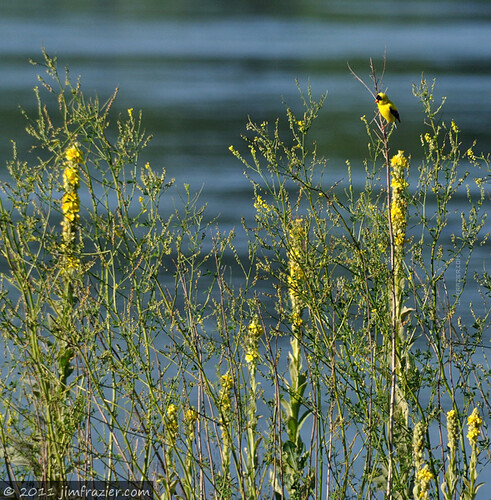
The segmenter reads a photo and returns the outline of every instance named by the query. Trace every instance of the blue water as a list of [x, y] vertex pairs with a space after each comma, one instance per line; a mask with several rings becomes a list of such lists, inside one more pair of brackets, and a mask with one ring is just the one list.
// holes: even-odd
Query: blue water
[[[345, 160], [350, 159], [358, 186], [364, 184], [362, 163], [367, 153], [364, 127], [359, 118], [374, 115], [373, 97], [350, 75], [347, 62], [368, 82], [368, 61], [371, 56], [381, 71], [384, 54], [388, 57], [384, 85], [399, 108], [402, 122], [393, 138], [393, 150], [404, 149], [417, 163], [420, 146], [419, 135], [424, 129], [420, 107], [411, 92], [412, 83], [419, 83], [422, 72], [428, 80], [437, 79], [436, 98], [447, 97], [442, 119], [448, 123], [454, 118], [462, 132], [460, 136], [465, 148], [477, 140], [476, 150], [491, 151], [491, 1], [336, 1], [230, 2], [190, 0], [186, 2], [132, 1], [75, 2], [6, 0], [0, 6], [0, 159], [10, 158], [10, 139], [15, 138], [21, 149], [29, 144], [18, 107], [34, 112], [35, 100], [32, 91], [39, 69], [28, 64], [28, 58], [41, 60], [41, 46], [58, 58], [61, 66], [68, 65], [74, 80], [80, 73], [84, 91], [105, 100], [119, 86], [115, 112], [126, 113], [127, 108], [142, 109], [146, 129], [155, 136], [144, 157], [155, 166], [163, 165], [179, 187], [188, 182], [193, 190], [201, 190], [210, 218], [219, 215], [224, 228], [238, 228], [239, 252], [246, 253], [244, 236], [240, 234], [240, 219], [253, 217], [252, 189], [240, 163], [227, 151], [230, 144], [241, 146], [240, 135], [249, 116], [255, 121], [274, 121], [277, 116], [284, 116], [285, 103], [300, 111], [296, 78], [304, 90], [309, 82], [315, 97], [328, 90], [328, 97], [315, 132], [319, 154], [329, 158], [329, 183], [347, 178]], [[490, 264], [489, 245], [478, 249], [470, 271], [481, 270]], [[470, 290], [463, 300], [479, 300], [475, 290]], [[462, 199], [452, 220], [459, 225]], [[482, 498], [491, 498], [491, 486]]]

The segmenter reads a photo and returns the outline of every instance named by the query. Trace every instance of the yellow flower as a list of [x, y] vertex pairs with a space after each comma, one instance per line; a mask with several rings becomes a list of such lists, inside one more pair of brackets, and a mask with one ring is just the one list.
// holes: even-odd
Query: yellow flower
[[403, 168], [407, 168], [409, 165], [408, 160], [405, 158], [403, 150], [399, 150], [397, 155], [394, 155], [391, 160], [391, 164], [394, 168], [394, 166], [399, 166]]
[[245, 361], [249, 364], [254, 363], [256, 362], [259, 356], [256, 350], [254, 350], [250, 348], [248, 348], [244, 356]]
[[184, 416], [184, 421], [186, 429], [187, 436], [189, 437], [193, 435], [195, 428], [196, 421], [198, 420], [198, 412], [192, 407], [190, 407], [185, 411]]
[[402, 178], [393, 176], [391, 180], [391, 187], [392, 187], [394, 191], [401, 191], [405, 190], [408, 186], [408, 183]]
[[433, 475], [431, 471], [429, 469], [427, 463], [423, 468], [419, 470], [418, 475], [418, 480], [423, 481], [426, 483], [428, 483], [433, 479]]
[[63, 182], [65, 191], [69, 191], [74, 189], [78, 189], [79, 185], [79, 174], [77, 168], [72, 164], [65, 168], [63, 175]]
[[300, 120], [298, 122], [297, 120], [297, 125], [298, 125], [300, 133], [301, 132], [305, 132], [306, 130], [305, 126], [305, 122], [301, 120]]
[[391, 165], [392, 169], [391, 176], [391, 184], [393, 197], [390, 209], [391, 222], [393, 227], [394, 241], [397, 246], [402, 246], [405, 238], [406, 225], [407, 200], [406, 202], [408, 184], [404, 177], [404, 170], [409, 167], [409, 162], [405, 157], [402, 150], [399, 150], [397, 155], [393, 156], [391, 160]]
[[178, 430], [178, 417], [177, 419], [178, 410], [177, 406], [173, 404], [170, 404], [167, 409], [166, 413], [165, 424], [165, 428], [167, 431], [166, 441], [169, 446], [174, 446], [177, 438]]
[[221, 376], [221, 383], [222, 389], [223, 389], [228, 392], [232, 389], [233, 385], [233, 379], [229, 372], [227, 372], [227, 373]]
[[168, 417], [174, 417], [176, 414], [178, 410], [176, 405], [172, 404], [170, 404], [167, 409], [167, 413], [166, 411]]
[[427, 499], [428, 497], [429, 484], [434, 477], [432, 473], [429, 469], [427, 464], [417, 472], [416, 478], [419, 488], [419, 493], [418, 497], [421, 499]]
[[475, 446], [477, 443], [477, 439], [480, 433], [480, 428], [483, 422], [480, 416], [477, 408], [476, 407], [468, 418], [467, 422], [468, 430], [467, 437], [471, 446]]
[[73, 191], [65, 194], [62, 199], [62, 211], [66, 219], [72, 222], [78, 218], [79, 209], [80, 211], [79, 198], [77, 192]]
[[196, 410], [193, 408], [191, 407], [187, 409], [185, 413], [185, 419], [186, 423], [195, 423], [198, 418], [198, 414]]
[[263, 333], [263, 329], [256, 315], [251, 321], [249, 325], [247, 330], [247, 334], [245, 340], [245, 353], [244, 357], [246, 362], [249, 364], [256, 363], [259, 357], [258, 346], [258, 341], [260, 337]]
[[459, 129], [454, 120], [452, 120], [451, 123], [451, 128], [454, 133], [458, 133], [459, 131]]
[[393, 227], [394, 241], [396, 245], [401, 246], [403, 245], [405, 238], [406, 223], [405, 216], [405, 205], [394, 201], [391, 206], [391, 219]]
[[220, 377], [220, 381], [221, 387], [219, 395], [219, 406], [222, 414], [224, 418], [220, 417], [220, 421], [223, 425], [227, 421], [228, 415], [231, 410], [231, 405], [230, 392], [233, 387], [233, 379], [229, 372], [228, 372]]
[[297, 218], [292, 221], [292, 226], [289, 233], [289, 239], [291, 247], [288, 253], [288, 264], [289, 272], [287, 280], [292, 312], [291, 317], [292, 325], [297, 328], [301, 327], [304, 324], [301, 318], [304, 307], [303, 301], [301, 295], [302, 284], [305, 277], [305, 273], [301, 264], [304, 253], [304, 247], [306, 239], [306, 234], [303, 219]]
[[81, 151], [78, 147], [74, 146], [70, 146], [65, 152], [65, 157], [67, 161], [75, 163], [81, 163], [83, 160], [83, 155]]
[[133, 118], [133, 108], [130, 108], [126, 111], [128, 111], [128, 116], [129, 114], [130, 119]]
[[72, 271], [78, 269], [80, 266], [80, 259], [77, 257], [73, 255], [65, 255], [65, 264], [64, 271]]
[[248, 332], [250, 337], [256, 339], [260, 337], [262, 335], [263, 331], [262, 326], [261, 326], [257, 317], [254, 317], [248, 327]]
[[402, 210], [400, 205], [396, 204], [393, 203], [391, 209], [391, 217], [393, 221], [393, 222], [398, 221], [402, 218], [403, 218], [404, 214]]
[[261, 209], [267, 212], [270, 211], [270, 207], [269, 206], [260, 195], [257, 195], [254, 204], [254, 208], [256, 208], [256, 210], [260, 210]]
[[301, 316], [301, 312], [293, 312], [291, 317], [292, 325], [296, 327], [296, 328], [300, 328], [303, 326], [304, 322]]

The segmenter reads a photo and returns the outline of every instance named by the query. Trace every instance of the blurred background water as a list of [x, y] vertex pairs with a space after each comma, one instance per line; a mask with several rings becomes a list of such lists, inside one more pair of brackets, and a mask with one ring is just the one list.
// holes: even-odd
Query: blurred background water
[[[32, 91], [39, 69], [29, 64], [28, 59], [42, 60], [41, 47], [58, 57], [61, 66], [68, 65], [74, 78], [81, 74], [83, 91], [104, 101], [119, 87], [115, 110], [126, 115], [127, 108], [142, 109], [146, 130], [155, 136], [144, 156], [154, 167], [163, 166], [179, 187], [188, 182], [193, 192], [202, 189], [201, 197], [210, 217], [219, 216], [222, 227], [240, 229], [240, 218], [253, 216], [252, 187], [243, 174], [243, 166], [228, 151], [229, 144], [239, 147], [248, 117], [258, 122], [284, 116], [285, 102], [295, 110], [302, 111], [295, 79], [305, 91], [309, 82], [315, 97], [328, 90], [328, 96], [315, 130], [319, 154], [329, 158], [330, 184], [347, 178], [345, 162], [350, 160], [357, 183], [363, 184], [363, 160], [367, 154], [367, 138], [360, 116], [372, 117], [375, 109], [372, 97], [349, 72], [346, 62], [367, 81], [370, 57], [381, 70], [384, 54], [388, 57], [384, 86], [398, 106], [402, 121], [393, 137], [392, 150], [402, 149], [412, 155], [415, 167], [420, 156], [420, 133], [425, 131], [420, 105], [411, 93], [412, 84], [420, 81], [422, 73], [430, 81], [437, 78], [436, 97], [447, 97], [442, 119], [448, 123], [454, 118], [462, 132], [460, 136], [465, 149], [477, 140], [476, 151], [491, 151], [491, 1], [411, 0], [402, 1], [327, 0], [183, 0], [176, 2], [161, 0], [36, 0], [2, 0], [0, 7], [0, 177], [5, 175], [4, 161], [11, 157], [11, 138], [16, 140], [21, 151], [30, 144], [19, 108], [35, 113], [35, 99]], [[482, 271], [489, 262], [489, 245], [477, 250], [471, 271]], [[461, 300], [463, 304], [478, 298], [475, 289], [469, 289]], [[461, 207], [455, 206], [455, 223], [459, 223]]]

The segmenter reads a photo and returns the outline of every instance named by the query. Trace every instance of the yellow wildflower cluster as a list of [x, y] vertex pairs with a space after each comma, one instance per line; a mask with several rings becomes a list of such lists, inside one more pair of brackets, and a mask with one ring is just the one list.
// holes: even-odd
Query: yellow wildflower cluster
[[178, 433], [178, 407], [174, 404], [170, 404], [167, 409], [165, 417], [166, 442], [170, 447], [175, 445]]
[[288, 253], [288, 258], [289, 272], [287, 280], [288, 284], [288, 288], [292, 310], [292, 322], [294, 327], [299, 328], [303, 325], [302, 314], [304, 306], [302, 299], [299, 292], [301, 288], [301, 283], [305, 275], [301, 264], [304, 253], [304, 248], [306, 237], [303, 220], [298, 218], [293, 220], [289, 235], [290, 249]]
[[300, 132], [303, 133], [307, 132], [308, 128], [308, 126], [304, 120], [300, 120], [296, 122]]
[[63, 173], [63, 184], [64, 194], [62, 198], [61, 205], [63, 217], [62, 223], [62, 236], [63, 240], [62, 247], [65, 259], [65, 265], [64, 270], [68, 272], [78, 268], [79, 264], [79, 260], [75, 253], [75, 237], [77, 230], [77, 225], [79, 220], [80, 202], [78, 194], [78, 190], [80, 183], [78, 164], [83, 161], [83, 155], [78, 146], [74, 145], [68, 148], [65, 152], [65, 169]]
[[196, 427], [196, 423], [198, 419], [198, 413], [196, 409], [192, 407], [188, 407], [184, 413], [184, 425], [186, 438], [190, 441], [193, 439]]
[[69, 163], [66, 167], [63, 174], [63, 187], [66, 192], [70, 191], [74, 189], [78, 189], [79, 185], [79, 175], [77, 167], [77, 164]]
[[75, 164], [82, 163], [83, 159], [83, 155], [81, 151], [78, 147], [78, 146], [75, 145], [70, 147], [65, 151], [65, 159], [71, 164]]
[[476, 156], [471, 146], [466, 152], [466, 154], [471, 161], [476, 161]]
[[185, 423], [188, 424], [194, 425], [196, 422], [198, 418], [198, 413], [195, 408], [191, 407], [189, 407], [186, 411], [184, 415], [185, 419]]
[[254, 208], [259, 211], [268, 212], [272, 209], [271, 208], [260, 195], [256, 195], [255, 201], [254, 204]]
[[71, 192], [67, 192], [63, 195], [62, 202], [62, 210], [65, 220], [64, 227], [69, 226], [74, 223], [78, 221], [80, 208], [80, 204], [78, 194], [75, 190]]
[[406, 220], [407, 206], [407, 192], [408, 184], [405, 178], [406, 171], [409, 167], [409, 162], [405, 157], [402, 150], [391, 159], [391, 177], [392, 199], [390, 210], [391, 221], [394, 237], [394, 242], [397, 247], [402, 247], [405, 239], [405, 235], [407, 224]]
[[255, 316], [250, 323], [247, 330], [247, 335], [245, 341], [245, 361], [249, 364], [253, 364], [255, 365], [259, 357], [258, 345], [258, 341], [262, 334], [263, 334], [263, 330], [258, 318]]
[[429, 485], [431, 481], [434, 477], [432, 473], [429, 469], [427, 464], [417, 472], [416, 477], [416, 481], [418, 489], [418, 498], [425, 500], [429, 498], [428, 493], [429, 489]]
[[[221, 388], [219, 394], [219, 404], [222, 415], [228, 415], [231, 410], [231, 403], [230, 392], [233, 387], [233, 379], [229, 372], [228, 372], [220, 377], [220, 382]], [[220, 423], [224, 423], [222, 418]]]
[[475, 446], [477, 444], [477, 440], [480, 433], [480, 429], [483, 422], [482, 418], [480, 416], [477, 408], [476, 407], [468, 418], [467, 424], [468, 430], [467, 437], [471, 446]]
[[64, 271], [68, 273], [69, 273], [79, 268], [80, 264], [80, 259], [74, 255], [73, 255], [66, 251], [67, 249], [66, 245], [62, 245], [62, 249], [65, 253], [64, 266], [65, 264]]

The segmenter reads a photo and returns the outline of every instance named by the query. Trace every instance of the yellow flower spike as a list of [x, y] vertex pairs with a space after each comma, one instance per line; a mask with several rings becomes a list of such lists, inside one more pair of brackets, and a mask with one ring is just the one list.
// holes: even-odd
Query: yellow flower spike
[[404, 177], [404, 171], [409, 168], [409, 163], [402, 150], [399, 150], [397, 155], [394, 155], [391, 159], [391, 168], [392, 166], [391, 177], [392, 199], [390, 210], [391, 221], [393, 227], [394, 241], [396, 246], [400, 247], [404, 244], [407, 222], [406, 224], [407, 203], [406, 196], [408, 184]]
[[77, 167], [73, 163], [66, 167], [63, 173], [63, 182], [64, 190], [67, 192], [75, 190], [79, 188], [80, 179]]
[[432, 473], [429, 469], [427, 464], [416, 473], [416, 479], [419, 490], [418, 498], [424, 500], [428, 499], [429, 484], [434, 477]]
[[303, 219], [297, 218], [292, 221], [292, 225], [288, 235], [291, 247], [288, 252], [288, 267], [289, 271], [287, 279], [288, 289], [291, 305], [291, 317], [292, 325], [298, 329], [303, 325], [302, 316], [304, 306], [300, 292], [305, 275], [301, 263], [304, 252], [304, 247], [306, 239], [306, 234]]
[[185, 426], [186, 434], [188, 438], [192, 438], [195, 430], [196, 423], [198, 419], [198, 413], [196, 409], [192, 407], [190, 407], [185, 410], [184, 415], [184, 422]]
[[404, 151], [403, 150], [399, 150], [397, 155], [394, 155], [391, 160], [391, 166], [399, 166], [404, 168], [408, 168], [409, 164], [408, 161], [404, 155]]
[[221, 376], [221, 383], [222, 389], [226, 390], [224, 391], [229, 391], [232, 389], [233, 385], [233, 379], [229, 372]]
[[475, 446], [480, 433], [480, 429], [483, 422], [482, 418], [480, 417], [478, 409], [474, 408], [473, 412], [471, 414], [468, 418], [467, 422], [468, 430], [467, 437], [471, 446]]
[[251, 321], [248, 327], [247, 331], [247, 335], [245, 341], [245, 353], [244, 358], [247, 364], [255, 364], [259, 358], [258, 345], [258, 341], [260, 337], [263, 333], [262, 327], [257, 317], [254, 317]]
[[177, 413], [177, 406], [173, 404], [170, 404], [167, 409], [167, 416], [172, 417]]
[[127, 111], [130, 119], [134, 118], [133, 117], [133, 108], [129, 108]]
[[80, 204], [78, 195], [76, 191], [65, 193], [62, 199], [62, 211], [64, 215], [65, 219], [69, 220], [71, 222], [75, 221], [78, 217], [78, 214], [80, 210]]
[[423, 463], [423, 457], [425, 441], [425, 434], [426, 430], [424, 422], [418, 422], [415, 426], [413, 432], [413, 441], [412, 445], [413, 449], [413, 462], [417, 469], [421, 467]]
[[221, 376], [220, 381], [221, 388], [219, 394], [219, 404], [221, 412], [225, 419], [224, 421], [221, 417], [221, 423], [225, 423], [231, 410], [231, 405], [230, 392], [233, 387], [233, 379], [229, 372]]
[[458, 435], [459, 433], [458, 424], [458, 420], [456, 412], [453, 408], [447, 414], [447, 431], [448, 445], [449, 449], [457, 450]]
[[187, 409], [184, 416], [185, 416], [185, 419], [186, 423], [193, 423], [197, 421], [198, 417], [198, 412], [193, 408], [191, 407]]
[[176, 405], [170, 404], [166, 410], [165, 427], [167, 431], [166, 441], [169, 446], [174, 446], [176, 442], [178, 431], [178, 409]]
[[70, 146], [65, 152], [65, 159], [70, 162], [77, 163], [82, 163], [83, 159], [83, 155], [80, 149], [76, 146]]

